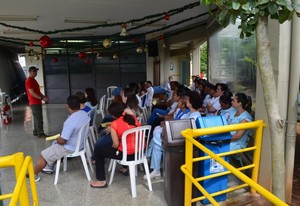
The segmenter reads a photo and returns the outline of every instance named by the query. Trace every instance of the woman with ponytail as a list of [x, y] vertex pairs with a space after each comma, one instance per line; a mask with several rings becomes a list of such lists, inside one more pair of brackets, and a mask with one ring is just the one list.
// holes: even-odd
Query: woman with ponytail
[[[107, 184], [105, 176], [105, 158], [116, 159], [121, 160], [123, 155], [122, 140], [122, 135], [125, 131], [142, 125], [140, 123], [134, 115], [128, 114], [123, 111], [127, 106], [121, 103], [115, 102], [109, 106], [108, 111], [115, 119], [110, 125], [110, 129], [112, 140], [112, 146], [106, 145], [99, 145], [95, 147], [94, 151], [94, 155], [96, 162], [96, 181], [91, 181], [90, 186], [94, 188], [103, 188], [107, 187]], [[129, 141], [135, 137], [132, 135], [127, 137], [127, 152], [128, 154], [127, 159], [129, 160], [134, 159], [134, 141]]]

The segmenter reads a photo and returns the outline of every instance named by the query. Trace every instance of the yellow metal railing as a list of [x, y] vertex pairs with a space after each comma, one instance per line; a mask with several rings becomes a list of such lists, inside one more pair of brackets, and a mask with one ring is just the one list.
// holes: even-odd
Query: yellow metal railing
[[[26, 173], [28, 172], [29, 176], [32, 198], [32, 205], [34, 206], [38, 206], [38, 199], [37, 192], [34, 175], [34, 169], [32, 160], [30, 156], [27, 156], [24, 161], [24, 154], [20, 152], [12, 155], [1, 157], [0, 158], [0, 168], [13, 167], [15, 168], [16, 185], [13, 192], [12, 193], [4, 194], [0, 195], [0, 201], [2, 200], [11, 199], [9, 205], [10, 206], [14, 206], [18, 204], [18, 202], [20, 206], [29, 206], [30, 204], [27, 186], [26, 179]], [[3, 189], [2, 187], [2, 191], [3, 193]]]
[[[257, 184], [259, 167], [260, 161], [261, 147], [263, 128], [265, 125], [261, 119], [253, 122], [233, 125], [223, 126], [199, 129], [186, 129], [180, 133], [186, 138], [185, 160], [185, 164], [181, 166], [181, 169], [185, 175], [185, 196], [184, 205], [189, 206], [193, 203], [207, 198], [214, 206], [219, 205], [213, 197], [246, 187], [250, 186], [251, 188], [250, 192], [253, 193], [257, 192], [263, 196], [275, 205], [285, 206], [287, 204], [258, 184]], [[247, 129], [256, 129], [255, 133], [254, 146], [239, 150], [238, 150], [216, 154], [194, 139], [194, 137], [221, 133], [240, 130], [245, 130]], [[244, 183], [240, 185], [231, 187], [221, 191], [209, 194], [201, 185], [199, 182], [208, 179], [230, 174], [232, 173], [244, 182]], [[202, 177], [193, 177], [193, 163], [205, 160], [210, 158], [214, 159], [228, 170], [228, 171], [218, 173]], [[241, 153], [248, 151], [253, 151], [253, 163], [249, 165], [238, 168], [234, 167], [222, 158], [224, 156]], [[199, 157], [193, 158], [193, 150], [194, 146], [198, 148], [209, 156]], [[192, 198], [192, 185], [193, 183], [204, 196]], [[247, 169], [252, 169], [252, 174], [250, 178], [240, 171], [246, 170]]]

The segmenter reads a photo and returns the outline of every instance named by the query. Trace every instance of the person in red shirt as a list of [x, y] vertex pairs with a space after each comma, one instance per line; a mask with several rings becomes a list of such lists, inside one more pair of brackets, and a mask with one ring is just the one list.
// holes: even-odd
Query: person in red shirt
[[34, 66], [30, 66], [32, 67], [29, 67], [29, 75], [25, 82], [26, 91], [29, 102], [29, 104], [31, 108], [34, 121], [34, 125], [33, 134], [34, 136], [38, 136], [40, 138], [44, 138], [48, 136], [44, 133], [43, 124], [42, 105], [42, 101], [48, 102], [48, 98], [41, 93], [39, 84], [38, 83], [35, 79], [37, 75], [38, 68]]
[[[107, 187], [107, 184], [105, 176], [105, 158], [108, 158], [121, 160], [123, 155], [122, 139], [122, 135], [125, 131], [142, 125], [140, 123], [134, 115], [131, 115], [124, 112], [126, 105], [117, 102], [113, 102], [108, 109], [109, 113], [116, 119], [110, 125], [110, 129], [112, 140], [112, 145], [99, 145], [101, 144], [96, 145], [94, 149], [94, 153], [96, 165], [96, 180], [90, 182], [90, 186], [94, 188], [103, 188]], [[134, 160], [134, 153], [135, 149], [134, 140], [135, 136], [132, 134], [127, 137], [127, 154], [128, 152], [127, 159], [130, 160]]]

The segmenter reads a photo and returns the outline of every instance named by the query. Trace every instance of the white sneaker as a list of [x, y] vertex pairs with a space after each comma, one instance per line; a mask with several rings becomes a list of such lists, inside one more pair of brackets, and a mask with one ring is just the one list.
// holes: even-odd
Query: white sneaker
[[35, 175], [35, 182], [39, 182], [41, 178], [37, 175]]
[[[150, 174], [150, 178], [153, 179], [160, 179], [161, 177], [161, 175], [160, 171], [157, 171], [153, 170]], [[144, 175], [143, 179], [146, 180], [147, 180], [147, 175]]]
[[47, 165], [46, 167], [42, 169], [42, 172], [46, 174], [53, 174], [53, 166], [51, 166]]

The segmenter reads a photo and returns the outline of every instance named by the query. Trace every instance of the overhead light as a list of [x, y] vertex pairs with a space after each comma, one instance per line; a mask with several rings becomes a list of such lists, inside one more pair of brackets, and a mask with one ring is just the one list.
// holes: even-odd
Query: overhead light
[[[144, 26], [147, 27], [152, 27], [161, 28], [166, 26], [166, 24], [162, 23], [154, 23], [152, 24], [148, 24]], [[140, 26], [145, 24], [147, 22], [134, 22], [130, 24], [133, 26]]]
[[36, 21], [38, 20], [38, 16], [34, 16], [18, 15], [0, 15], [0, 21]]
[[83, 19], [77, 18], [65, 17], [65, 18], [64, 22], [67, 23], [77, 23], [92, 24], [103, 25], [107, 24], [107, 21], [102, 20], [90, 19]]

